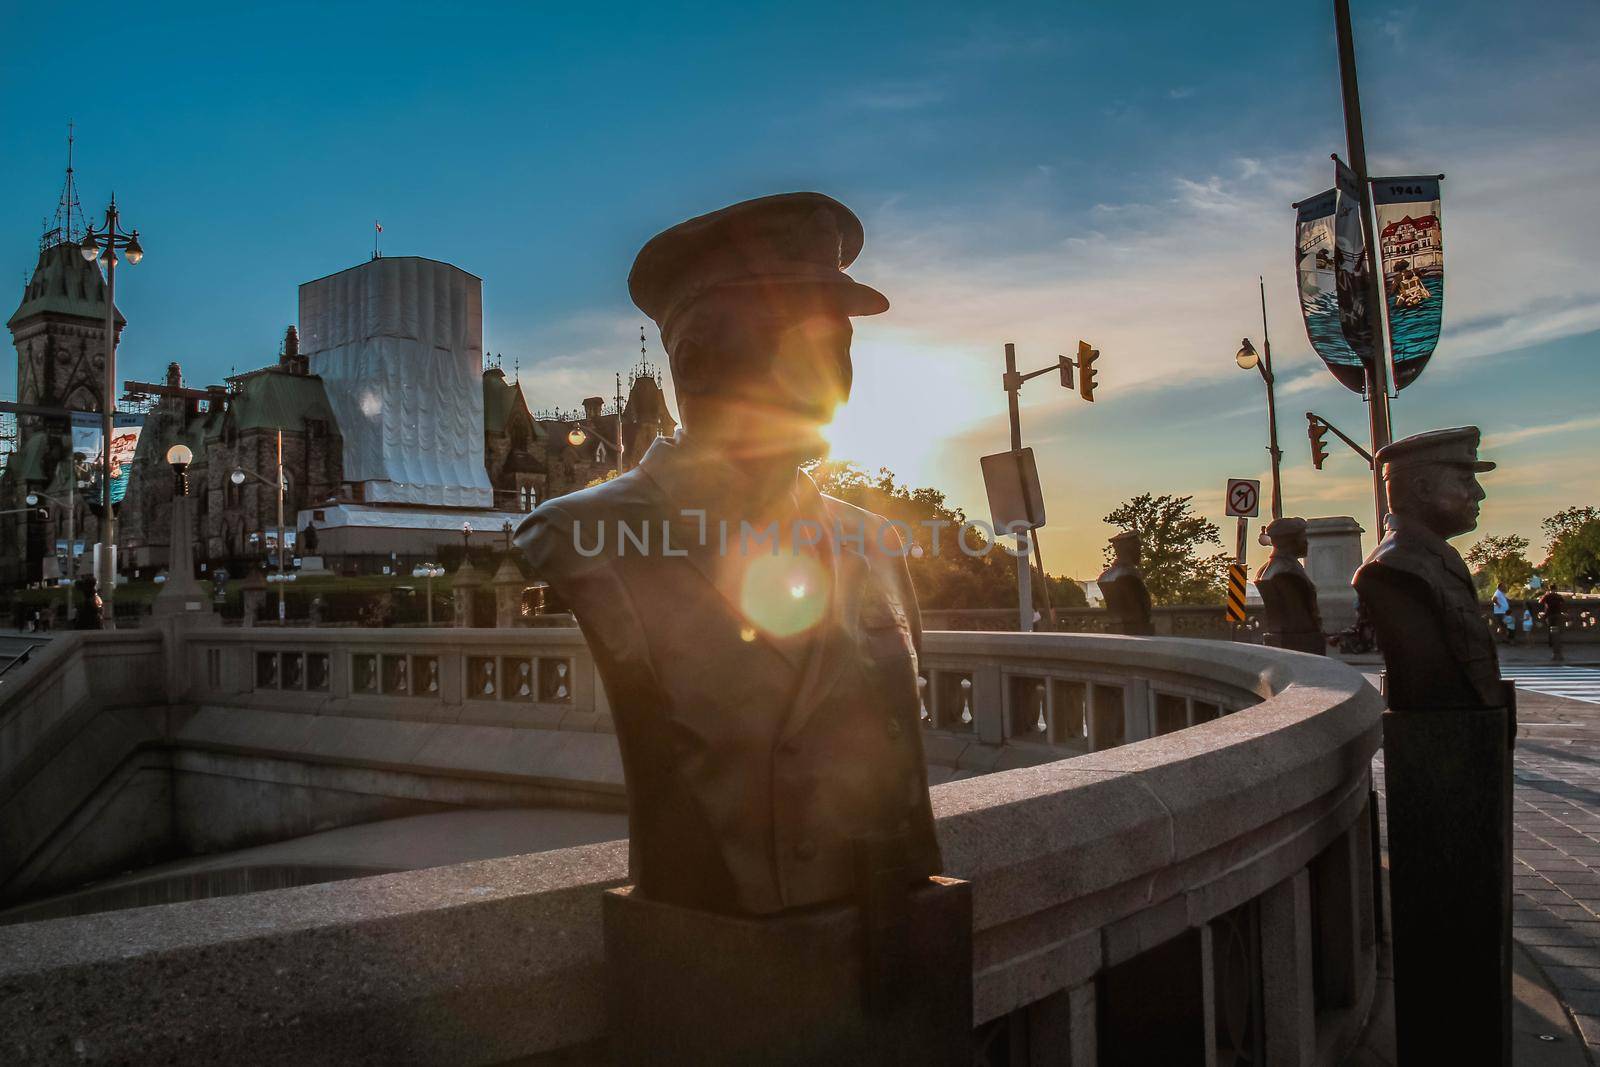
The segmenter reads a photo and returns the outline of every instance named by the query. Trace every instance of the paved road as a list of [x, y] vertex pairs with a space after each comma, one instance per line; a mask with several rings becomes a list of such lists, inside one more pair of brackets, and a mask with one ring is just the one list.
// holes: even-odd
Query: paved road
[[1600, 668], [1568, 665], [1509, 665], [1502, 668], [1502, 677], [1516, 682], [1520, 691], [1562, 697], [1600, 706]]

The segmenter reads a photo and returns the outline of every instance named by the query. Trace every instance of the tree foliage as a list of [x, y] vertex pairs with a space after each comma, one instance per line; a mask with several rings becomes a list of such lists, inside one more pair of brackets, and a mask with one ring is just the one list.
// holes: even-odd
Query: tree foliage
[[1522, 594], [1534, 571], [1534, 564], [1525, 556], [1530, 543], [1526, 537], [1514, 535], [1486, 537], [1474, 544], [1463, 557], [1473, 571], [1473, 575], [1481, 593], [1486, 596], [1492, 593], [1497, 584], [1504, 584], [1510, 595], [1517, 596]]
[[[1217, 525], [1192, 511], [1192, 497], [1156, 496], [1146, 492], [1125, 502], [1105, 517], [1105, 523], [1141, 534], [1141, 570], [1154, 604], [1212, 604], [1222, 600], [1230, 557], [1225, 552], [1202, 556], [1199, 551], [1208, 545], [1222, 546]], [[1108, 566], [1114, 555], [1108, 547], [1106, 555]]]
[[1575, 506], [1564, 509], [1544, 520], [1542, 524], [1548, 539], [1548, 556], [1540, 568], [1546, 578], [1564, 587], [1590, 589], [1600, 583], [1600, 508]]
[[[929, 487], [910, 488], [897, 484], [893, 472], [881, 467], [874, 476], [852, 462], [826, 461], [816, 464], [809, 472], [822, 492], [908, 526], [915, 545], [906, 561], [921, 606], [925, 609], [1005, 608], [1016, 604], [1016, 573], [1014, 557], [974, 528], [965, 534], [968, 552], [963, 552], [956, 539], [967, 518], [962, 509], [950, 506], [944, 492]], [[1087, 605], [1081, 587], [1066, 578], [1050, 577], [1050, 595], [1055, 608]], [[1043, 597], [1035, 568], [1035, 606], [1042, 611]]]

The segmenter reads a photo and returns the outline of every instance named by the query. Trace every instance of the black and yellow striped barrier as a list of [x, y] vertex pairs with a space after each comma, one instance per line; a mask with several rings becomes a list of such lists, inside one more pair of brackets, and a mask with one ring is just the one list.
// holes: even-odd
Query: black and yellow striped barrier
[[1227, 619], [1231, 622], [1242, 625], [1246, 620], [1246, 571], [1242, 564], [1234, 563], [1229, 565], [1226, 610]]

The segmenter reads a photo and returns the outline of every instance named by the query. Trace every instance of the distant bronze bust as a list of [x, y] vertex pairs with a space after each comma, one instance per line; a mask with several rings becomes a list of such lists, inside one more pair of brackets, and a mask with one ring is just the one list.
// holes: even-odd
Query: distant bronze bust
[[1110, 541], [1114, 554], [1114, 563], [1098, 577], [1097, 583], [1110, 616], [1110, 630], [1114, 633], [1145, 636], [1153, 634], [1152, 601], [1139, 568], [1142, 539], [1136, 531], [1126, 531], [1113, 536]]
[[900, 539], [884, 519], [821, 494], [799, 465], [826, 452], [820, 431], [851, 391], [851, 316], [884, 312], [887, 299], [843, 273], [864, 244], [861, 223], [845, 206], [819, 193], [793, 193], [746, 202], [679, 224], [648, 241], [628, 279], [634, 300], [660, 327], [682, 410], [677, 437], [657, 440], [637, 467], [604, 484], [546, 502], [515, 535], [537, 572], [573, 610], [594, 654], [612, 707], [629, 797], [631, 874], [641, 897], [716, 912], [767, 914], [855, 895], [860, 854], [897, 855], [908, 882], [940, 871], [919, 729], [918, 662], [922, 629]]
[[1356, 574], [1353, 583], [1370, 616], [1386, 666], [1387, 701], [1392, 709], [1461, 709], [1495, 707], [1504, 705], [1494, 640], [1482, 616], [1473, 579], [1460, 555], [1445, 539], [1475, 529], [1483, 491], [1475, 475], [1495, 469], [1495, 464], [1478, 460], [1479, 430], [1473, 426], [1422, 433], [1384, 447], [1374, 458], [1381, 467], [1391, 509], [1384, 538]]
[[1255, 579], [1263, 604], [1265, 643], [1269, 646], [1325, 655], [1326, 646], [1315, 586], [1300, 561], [1308, 552], [1305, 519], [1286, 517], [1272, 521], [1265, 531], [1273, 547], [1272, 554]]

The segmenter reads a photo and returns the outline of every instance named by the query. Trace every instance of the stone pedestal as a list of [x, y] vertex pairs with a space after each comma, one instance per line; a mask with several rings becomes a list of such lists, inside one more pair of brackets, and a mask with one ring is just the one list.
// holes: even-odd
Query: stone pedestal
[[464, 558], [461, 566], [453, 576], [451, 581], [455, 626], [459, 628], [474, 626], [474, 601], [477, 591], [483, 585], [483, 578], [472, 565], [469, 558]]
[[522, 593], [528, 582], [511, 557], [507, 554], [490, 582], [493, 593], [496, 614], [495, 625], [499, 628], [509, 628], [518, 624], [521, 612]]
[[1389, 853], [1398, 1063], [1511, 1063], [1511, 752], [1515, 725], [1514, 686], [1505, 684], [1506, 705], [1500, 708], [1414, 711], [1393, 708], [1384, 714], [1384, 755]]
[[261, 610], [265, 602], [268, 586], [261, 571], [257, 569], [252, 571], [241, 587], [242, 615], [241, 625], [245, 627], [254, 627]]
[[192, 498], [186, 495], [174, 496], [172, 507], [169, 559], [167, 579], [152, 603], [152, 615], [158, 618], [191, 614], [211, 622], [215, 621], [208, 590], [195, 578], [192, 542]]
[[971, 1065], [972, 1001], [971, 884], [937, 877], [910, 891], [904, 929], [886, 938], [882, 929], [864, 931], [860, 909], [853, 904], [832, 905], [769, 917], [728, 916], [658, 903], [635, 896], [631, 886], [606, 892], [603, 903], [607, 1017], [613, 1063], [722, 1065], [881, 1064]]
[[1361, 544], [1363, 529], [1353, 517], [1340, 516], [1307, 519], [1306, 526], [1308, 552], [1305, 562], [1307, 573], [1317, 587], [1319, 608], [1325, 632], [1331, 634], [1347, 629], [1355, 623], [1357, 597], [1350, 583], [1364, 559]]

